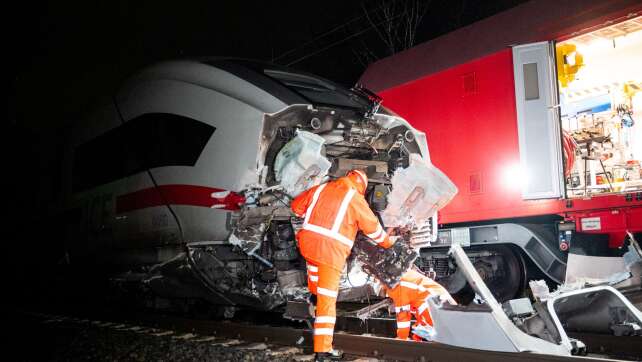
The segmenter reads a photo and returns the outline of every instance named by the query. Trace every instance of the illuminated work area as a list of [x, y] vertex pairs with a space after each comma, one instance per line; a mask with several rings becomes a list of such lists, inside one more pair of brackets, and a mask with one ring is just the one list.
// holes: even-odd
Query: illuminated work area
[[599, 193], [613, 193], [640, 190], [642, 186], [640, 162], [642, 153], [642, 17], [637, 17], [557, 44], [556, 49], [563, 135], [566, 187], [568, 197], [578, 197]]

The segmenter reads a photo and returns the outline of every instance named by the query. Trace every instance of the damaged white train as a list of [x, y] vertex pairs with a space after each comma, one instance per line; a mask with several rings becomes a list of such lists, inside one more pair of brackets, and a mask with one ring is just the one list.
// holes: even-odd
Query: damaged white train
[[[157, 300], [206, 301], [213, 304], [247, 307], [270, 310], [305, 292], [305, 264], [298, 252], [294, 236], [296, 226], [289, 209], [290, 199], [300, 192], [329, 178], [343, 176], [349, 169], [366, 167], [370, 180], [366, 198], [386, 227], [397, 227], [404, 240], [392, 264], [402, 268], [412, 263], [417, 254], [404, 251], [402, 245], [427, 243], [436, 237], [436, 211], [452, 198], [457, 190], [447, 177], [430, 164], [425, 134], [414, 129], [404, 120], [381, 106], [379, 97], [362, 88], [348, 89], [318, 77], [266, 64], [240, 60], [212, 59], [166, 62], [147, 68], [132, 78], [108, 104], [75, 128], [66, 158], [69, 206], [68, 251], [72, 264], [90, 264], [91, 269], [105, 271], [123, 286], [141, 287]], [[370, 292], [369, 285], [351, 280], [342, 287], [339, 299], [359, 298]]]

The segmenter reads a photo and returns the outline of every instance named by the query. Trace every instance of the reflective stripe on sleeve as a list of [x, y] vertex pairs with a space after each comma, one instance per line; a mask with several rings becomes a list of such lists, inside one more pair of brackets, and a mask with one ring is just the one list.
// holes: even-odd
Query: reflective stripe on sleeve
[[417, 314], [422, 314], [428, 307], [428, 306], [425, 302], [419, 306], [417, 310]]
[[322, 295], [330, 297], [335, 298], [338, 296], [338, 292], [337, 291], [333, 291], [325, 288], [319, 287], [317, 287], [317, 293]]
[[366, 234], [366, 236], [372, 239], [378, 238], [380, 234], [383, 230], [382, 226], [378, 222], [377, 227], [377, 228], [375, 232], [368, 234]]
[[314, 331], [314, 335], [328, 335], [332, 336], [334, 331], [333, 328], [315, 328]]
[[318, 282], [318, 276], [312, 275], [310, 275], [309, 278], [312, 282]]
[[384, 242], [385, 239], [387, 235], [385, 231], [382, 231], [381, 236], [373, 240], [378, 244]]
[[311, 271], [312, 272], [318, 272], [318, 267], [313, 265], [307, 265], [307, 269]]
[[317, 316], [315, 319], [314, 323], [326, 323], [335, 324], [336, 320], [336, 317], [330, 316]]
[[410, 328], [411, 321], [406, 321], [404, 322], [397, 322], [397, 328], [401, 329], [404, 328]]
[[395, 307], [395, 312], [398, 313], [402, 311], [410, 311], [411, 307], [408, 303], [407, 305], [406, 305]]

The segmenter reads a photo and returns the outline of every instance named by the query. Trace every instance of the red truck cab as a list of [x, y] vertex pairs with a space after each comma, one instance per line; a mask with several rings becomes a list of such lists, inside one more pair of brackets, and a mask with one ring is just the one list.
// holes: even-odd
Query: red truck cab
[[642, 232], [642, 40], [642, 4], [638, 1], [532, 1], [371, 64], [359, 81], [383, 97], [385, 105], [427, 134], [432, 162], [449, 176], [459, 189], [458, 196], [439, 213], [440, 238], [423, 252], [431, 262], [425, 266], [445, 275], [452, 272], [444, 263], [443, 247], [456, 242], [464, 245], [481, 273], [503, 298], [518, 295], [525, 287], [528, 280], [544, 275], [558, 284], [565, 280], [569, 251], [584, 255], [621, 256], [632, 238]]

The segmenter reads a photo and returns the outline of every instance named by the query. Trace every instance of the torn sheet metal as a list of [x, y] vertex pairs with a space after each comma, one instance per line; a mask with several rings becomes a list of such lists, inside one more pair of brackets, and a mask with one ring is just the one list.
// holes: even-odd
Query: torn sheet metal
[[276, 179], [290, 196], [295, 197], [300, 193], [320, 183], [322, 179], [326, 176], [331, 164], [321, 153], [325, 139], [313, 133], [304, 131], [298, 131], [296, 136], [291, 140], [280, 150], [275, 159], [274, 168]]
[[245, 267], [240, 261], [244, 258], [242, 252], [231, 247], [215, 248], [203, 243], [195, 246], [188, 246], [186, 252], [181, 253], [174, 258], [164, 263], [154, 266], [147, 274], [143, 283], [158, 296], [170, 298], [190, 298], [206, 300], [214, 304], [250, 306], [259, 310], [270, 310], [285, 302], [285, 297], [276, 282], [266, 282], [250, 277], [250, 268]]
[[560, 288], [562, 289], [573, 290], [579, 287], [603, 285], [610, 285], [615, 287], [620, 290], [634, 290], [639, 289], [642, 285], [642, 258], [641, 251], [637, 242], [634, 237], [630, 234], [630, 244], [627, 252], [620, 257], [589, 256], [569, 253], [568, 257], [565, 282]]
[[393, 186], [392, 191], [388, 196], [388, 205], [381, 215], [386, 227], [401, 227], [412, 224], [417, 220], [427, 219], [435, 214], [440, 209], [450, 202], [457, 192], [457, 188], [447, 176], [433, 165], [423, 159], [417, 154], [410, 154], [410, 165], [404, 169], [397, 169], [391, 180]]
[[586, 280], [595, 282], [608, 279], [611, 275], [619, 273], [628, 273], [623, 257], [592, 256], [569, 253], [567, 262], [565, 283], [568, 284], [582, 280]]
[[[553, 343], [528, 335], [518, 328], [507, 316], [502, 308], [483, 281], [461, 247], [453, 244], [449, 253], [455, 258], [458, 267], [465, 276], [468, 282], [475, 291], [486, 303], [481, 306], [453, 306], [446, 302], [441, 302], [434, 297], [428, 300], [436, 331], [435, 341], [451, 345], [486, 350], [514, 352], [530, 352], [561, 355], [570, 355], [570, 349], [565, 345]], [[472, 324], [475, 328], [471, 329]]]
[[269, 267], [274, 267], [272, 263], [259, 255], [258, 251], [262, 243], [265, 234], [266, 224], [262, 223], [261, 224], [251, 225], [244, 227], [236, 227], [228, 238], [228, 242], [232, 245], [237, 246], [248, 255], [254, 257]]
[[566, 332], [574, 332], [595, 333], [620, 336], [624, 335], [637, 336], [642, 335], [642, 313], [630, 301], [614, 288], [609, 286], [597, 286], [564, 292], [553, 293], [545, 303], [547, 309], [561, 336], [561, 343], [570, 346], [571, 342]]

